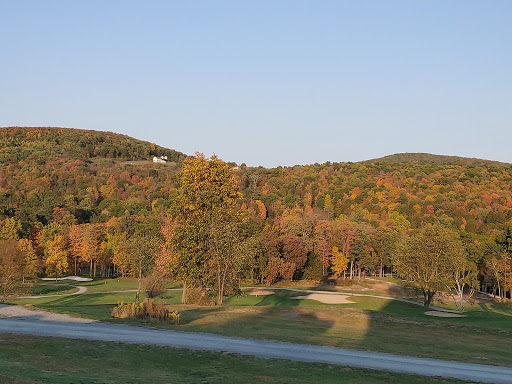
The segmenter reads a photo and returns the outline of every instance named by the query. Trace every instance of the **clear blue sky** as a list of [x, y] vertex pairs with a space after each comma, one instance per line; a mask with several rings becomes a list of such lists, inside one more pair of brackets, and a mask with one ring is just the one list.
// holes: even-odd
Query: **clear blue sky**
[[268, 166], [362, 160], [399, 152], [424, 152], [475, 157], [512, 162], [512, 1], [508, 0], [401, 0], [357, 0], [159, 1], [16, 1], [0, 0], [0, 126], [58, 126], [119, 132], [191, 154], [197, 151], [218, 155], [226, 161]]

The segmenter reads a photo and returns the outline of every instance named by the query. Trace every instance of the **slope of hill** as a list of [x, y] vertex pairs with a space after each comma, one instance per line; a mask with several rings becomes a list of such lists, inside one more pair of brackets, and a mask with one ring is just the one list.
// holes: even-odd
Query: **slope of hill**
[[[512, 165], [478, 161], [454, 164], [423, 162], [401, 162], [381, 160], [357, 163], [328, 163], [270, 169], [242, 167], [239, 173], [241, 186], [248, 206], [259, 200], [264, 203], [270, 217], [279, 216], [287, 210], [310, 205], [327, 217], [334, 218], [342, 214], [355, 221], [369, 223], [374, 227], [384, 225], [397, 225], [397, 220], [406, 219], [412, 228], [418, 228], [427, 223], [439, 222], [455, 230], [462, 230], [474, 233], [488, 233], [501, 228], [512, 216]], [[404, 158], [390, 156], [395, 160]]]
[[[512, 165], [482, 160], [423, 154], [398, 154], [371, 161], [356, 163], [330, 163], [268, 169], [242, 166], [235, 168], [246, 208], [255, 212], [256, 219], [265, 221], [272, 225], [298, 209], [314, 208], [316, 217], [331, 220], [343, 214], [353, 221], [367, 223], [375, 227], [408, 224], [415, 229], [426, 223], [439, 222], [453, 229], [474, 233], [487, 234], [500, 229], [512, 216]], [[13, 128], [0, 128], [0, 220], [15, 216], [28, 229], [35, 224], [44, 224], [65, 219], [81, 223], [106, 221], [115, 216], [165, 211], [176, 194], [174, 176], [185, 156], [181, 153], [122, 135], [111, 133], [59, 128]], [[148, 159], [154, 155], [168, 155], [173, 162], [169, 164], [153, 164]]]
[[[154, 201], [165, 201], [169, 196], [168, 184], [186, 156], [182, 153], [123, 135], [113, 133], [61, 128], [39, 127], [8, 127], [0, 129], [0, 220], [6, 217], [16, 216], [27, 228], [36, 223], [46, 224], [64, 217], [79, 223], [107, 219], [112, 215], [122, 214], [126, 212], [148, 211], [158, 205]], [[167, 164], [153, 164], [151, 158], [155, 156], [166, 155], [171, 161]], [[136, 162], [129, 164], [127, 160]], [[102, 210], [106, 216], [101, 216]]]
[[505, 166], [511, 164], [496, 161], [473, 158], [461, 157], [457, 156], [439, 155], [424, 153], [399, 153], [390, 155], [379, 158], [363, 161], [360, 163], [375, 163], [379, 162], [394, 163], [403, 163], [426, 164], [453, 165], [488, 165]]
[[36, 160], [44, 160], [59, 157], [74, 159], [111, 158], [129, 160], [146, 160], [153, 156], [167, 155], [170, 161], [181, 163], [185, 157], [183, 153], [161, 147], [151, 143], [135, 139], [128, 136], [115, 133], [63, 128], [45, 127], [6, 127], [0, 129], [0, 164], [12, 161], [18, 161], [30, 158]]

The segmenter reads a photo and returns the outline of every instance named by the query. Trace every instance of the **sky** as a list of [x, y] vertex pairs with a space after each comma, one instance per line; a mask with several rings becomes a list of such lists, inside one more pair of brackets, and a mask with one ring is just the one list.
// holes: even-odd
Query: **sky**
[[266, 167], [364, 160], [401, 152], [421, 152], [472, 157], [512, 162], [512, 0], [433, 0], [345, 0], [170, 1], [52, 1], [0, 0], [0, 126], [54, 126], [117, 132], [189, 154], [201, 152], [208, 156], [214, 153], [226, 161]]

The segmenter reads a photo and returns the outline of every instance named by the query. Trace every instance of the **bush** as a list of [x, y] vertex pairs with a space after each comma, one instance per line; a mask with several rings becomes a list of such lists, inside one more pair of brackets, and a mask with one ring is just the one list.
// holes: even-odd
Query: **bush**
[[203, 288], [189, 288], [187, 291], [187, 303], [192, 304], [194, 304], [204, 306], [211, 306], [215, 304], [215, 302], [213, 298], [209, 295], [207, 290]]
[[163, 321], [171, 321], [178, 325], [180, 321], [180, 314], [177, 312], [170, 312], [163, 303], [155, 303], [153, 299], [147, 299], [143, 302], [138, 304], [134, 302], [132, 303], [125, 303], [122, 301], [118, 302], [118, 306], [113, 308], [111, 314], [113, 317], [120, 318], [137, 319]]

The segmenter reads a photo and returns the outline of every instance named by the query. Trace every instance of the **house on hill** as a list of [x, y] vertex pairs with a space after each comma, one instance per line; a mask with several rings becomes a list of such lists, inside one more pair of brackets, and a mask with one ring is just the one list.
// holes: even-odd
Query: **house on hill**
[[168, 157], [166, 156], [154, 156], [153, 158], [153, 162], [156, 163], [166, 163], [168, 159]]

